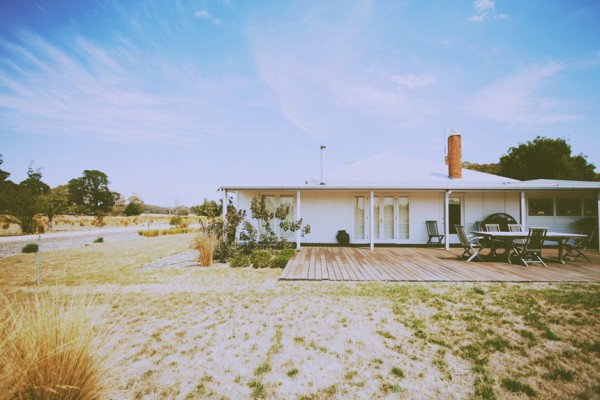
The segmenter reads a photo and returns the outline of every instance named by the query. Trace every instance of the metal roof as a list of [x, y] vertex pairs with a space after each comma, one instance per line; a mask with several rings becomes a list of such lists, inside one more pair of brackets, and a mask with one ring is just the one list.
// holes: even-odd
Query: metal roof
[[540, 180], [522, 181], [466, 169], [462, 169], [462, 179], [453, 179], [448, 176], [448, 167], [444, 162], [437, 163], [389, 152], [384, 152], [368, 158], [327, 171], [324, 184], [317, 180], [311, 180], [303, 183], [236, 185], [220, 187], [225, 190], [303, 191], [310, 190], [391, 190], [402, 191], [443, 191], [447, 190], [462, 191], [511, 191], [554, 190], [591, 190], [600, 191], [600, 182], [553, 180]]

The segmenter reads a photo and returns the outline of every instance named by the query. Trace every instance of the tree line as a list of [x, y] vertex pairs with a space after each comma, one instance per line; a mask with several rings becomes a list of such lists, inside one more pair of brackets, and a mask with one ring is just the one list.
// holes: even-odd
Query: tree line
[[[9, 180], [10, 173], [0, 169], [0, 220], [19, 224], [23, 233], [34, 233], [37, 229], [35, 218], [40, 215], [46, 215], [51, 223], [54, 216], [64, 214], [95, 215], [100, 224], [105, 214], [132, 216], [144, 213], [187, 215], [190, 211], [197, 215], [212, 218], [221, 216], [223, 207], [222, 200], [218, 202], [205, 199], [203, 203], [189, 208], [182, 206], [172, 208], [166, 207], [147, 205], [137, 196], [130, 196], [127, 203], [119, 193], [110, 190], [108, 177], [105, 173], [95, 170], [84, 170], [82, 176], [70, 180], [67, 184], [51, 188], [42, 181], [41, 169], [34, 169], [30, 166], [26, 179], [19, 183], [15, 183]], [[555, 139], [539, 136], [533, 140], [510, 148], [507, 153], [501, 157], [498, 163], [480, 164], [465, 162], [463, 167], [470, 169], [520, 180], [547, 179], [556, 179], [586, 181], [600, 181], [600, 174], [596, 173], [594, 164], [589, 163], [583, 154], [573, 155], [569, 144], [564, 138]], [[4, 161], [0, 154], [0, 167]]]
[[[95, 215], [100, 225], [104, 216], [108, 214], [117, 215], [139, 215], [145, 210], [145, 203], [137, 196], [131, 196], [126, 203], [120, 194], [110, 190], [108, 176], [99, 170], [84, 170], [82, 176], [71, 180], [66, 184], [51, 189], [42, 179], [41, 169], [35, 169], [30, 165], [27, 174], [27, 178], [18, 183], [11, 181], [9, 172], [0, 169], [0, 219], [4, 222], [15, 223], [20, 226], [22, 233], [26, 234], [35, 233], [37, 229], [36, 217], [40, 215], [47, 216], [50, 225], [55, 216], [68, 214], [77, 215]], [[3, 163], [3, 159], [0, 154], [0, 167]]]
[[465, 162], [462, 167], [474, 170], [520, 180], [549, 179], [585, 181], [600, 181], [600, 174], [595, 172], [595, 165], [588, 162], [584, 154], [573, 155], [570, 144], [563, 138], [554, 139], [538, 136], [532, 141], [521, 143], [516, 147], [511, 147], [506, 154], [501, 157], [498, 163], [480, 164]]

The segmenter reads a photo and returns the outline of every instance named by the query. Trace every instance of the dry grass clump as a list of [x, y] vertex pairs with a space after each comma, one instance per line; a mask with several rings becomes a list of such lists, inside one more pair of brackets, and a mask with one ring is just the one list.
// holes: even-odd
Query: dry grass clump
[[201, 233], [195, 239], [194, 246], [199, 252], [199, 258], [201, 266], [211, 266], [214, 260], [213, 257], [215, 248], [218, 242], [217, 236]]
[[108, 369], [108, 353], [104, 351], [107, 335], [94, 329], [90, 310], [94, 302], [90, 298], [79, 295], [69, 297], [53, 292], [7, 298], [1, 296], [0, 325], [0, 358], [2, 362], [0, 369], [0, 393], [10, 399], [92, 399], [99, 398], [105, 387]]

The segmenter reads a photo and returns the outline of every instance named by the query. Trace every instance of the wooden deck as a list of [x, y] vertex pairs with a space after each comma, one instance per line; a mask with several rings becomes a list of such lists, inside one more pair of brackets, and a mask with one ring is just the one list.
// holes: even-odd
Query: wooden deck
[[[374, 253], [367, 248], [349, 247], [303, 247], [288, 263], [280, 276], [280, 280], [318, 280], [341, 281], [435, 281], [470, 282], [475, 281], [520, 282], [600, 282], [600, 253], [596, 251], [585, 252], [593, 261], [580, 260], [563, 264], [556, 262], [549, 262], [547, 268], [537, 264], [526, 267], [520, 264], [511, 264], [504, 262], [476, 262], [468, 263], [457, 258], [462, 251], [455, 249], [448, 251], [442, 248], [376, 247]], [[556, 249], [548, 249], [543, 252], [544, 257], [557, 256]]]

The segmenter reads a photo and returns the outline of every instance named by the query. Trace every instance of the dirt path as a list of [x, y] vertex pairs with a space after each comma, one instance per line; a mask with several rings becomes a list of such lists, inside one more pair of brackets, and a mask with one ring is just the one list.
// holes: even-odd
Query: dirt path
[[5, 237], [0, 237], [0, 258], [6, 257], [20, 253], [23, 246], [29, 243], [37, 243], [41, 236], [41, 248], [43, 252], [60, 250], [70, 248], [82, 247], [91, 243], [101, 236], [105, 242], [114, 242], [119, 241], [132, 240], [139, 237], [137, 231], [144, 228], [138, 227], [128, 227], [126, 228], [104, 228], [87, 231], [61, 232], [55, 233], [47, 233], [39, 235], [28, 235]]

